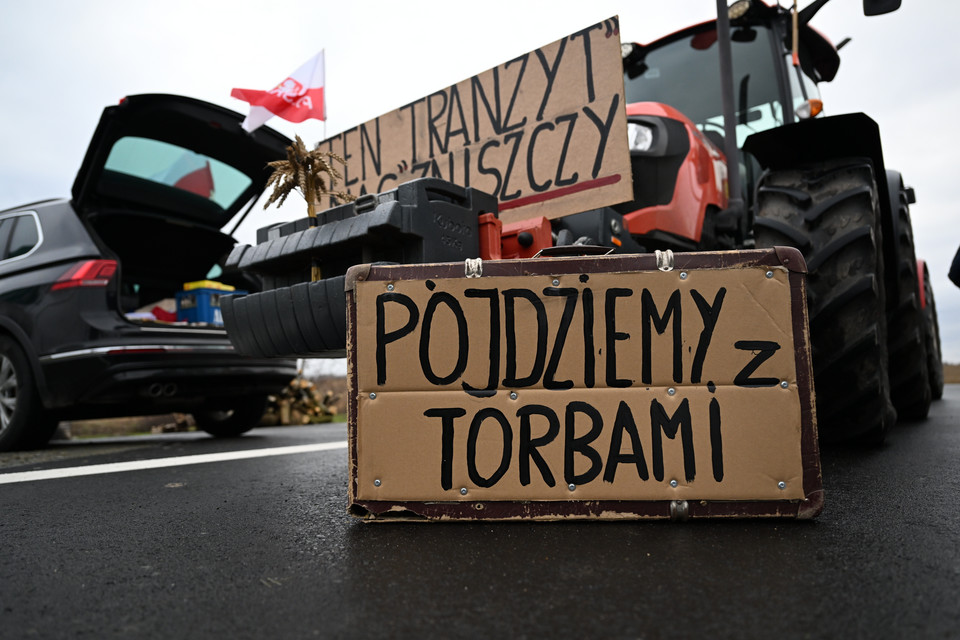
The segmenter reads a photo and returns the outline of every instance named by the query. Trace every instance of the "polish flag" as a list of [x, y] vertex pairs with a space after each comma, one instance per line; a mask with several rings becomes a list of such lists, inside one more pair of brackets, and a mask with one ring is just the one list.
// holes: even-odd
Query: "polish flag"
[[244, 130], [251, 132], [275, 115], [292, 122], [299, 123], [311, 118], [325, 120], [324, 89], [324, 53], [322, 50], [283, 81], [269, 91], [233, 88], [231, 96], [250, 103], [250, 112], [241, 126]]

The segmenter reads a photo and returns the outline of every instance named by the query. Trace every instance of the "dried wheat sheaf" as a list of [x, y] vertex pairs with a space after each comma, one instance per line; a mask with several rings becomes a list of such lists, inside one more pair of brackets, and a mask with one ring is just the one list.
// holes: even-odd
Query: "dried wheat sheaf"
[[334, 197], [348, 202], [354, 200], [355, 196], [336, 189], [337, 181], [344, 179], [331, 161], [336, 161], [345, 166], [345, 160], [337, 154], [319, 149], [307, 150], [301, 138], [297, 135], [294, 143], [287, 147], [287, 159], [270, 162], [267, 166], [274, 170], [268, 181], [267, 187], [273, 187], [273, 192], [264, 206], [264, 210], [275, 202], [280, 206], [292, 191], [299, 190], [307, 202], [309, 216], [315, 216], [314, 203], [325, 195]]

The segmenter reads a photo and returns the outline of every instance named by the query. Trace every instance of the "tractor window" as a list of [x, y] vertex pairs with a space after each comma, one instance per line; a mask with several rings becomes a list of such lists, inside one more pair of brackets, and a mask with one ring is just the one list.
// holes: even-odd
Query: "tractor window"
[[[681, 111], [701, 129], [723, 131], [721, 88], [716, 28], [712, 28], [680, 37], [645, 50], [643, 58], [625, 70], [625, 93], [627, 103], [651, 101], [667, 104]], [[783, 108], [777, 79], [776, 58], [771, 55], [771, 31], [763, 26], [734, 28], [731, 43], [734, 74], [734, 97], [737, 114], [737, 131], [738, 147], [752, 133], [783, 125]]]

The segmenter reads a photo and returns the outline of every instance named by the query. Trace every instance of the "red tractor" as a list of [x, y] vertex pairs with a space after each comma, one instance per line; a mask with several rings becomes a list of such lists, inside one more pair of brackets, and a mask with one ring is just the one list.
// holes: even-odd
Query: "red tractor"
[[[877, 124], [863, 113], [824, 117], [817, 85], [834, 79], [840, 63], [838, 49], [808, 24], [827, 0], [817, 0], [800, 12], [766, 4], [760, 0], [739, 0], [724, 11], [721, 0], [717, 20], [695, 25], [649, 44], [624, 43], [622, 48], [634, 198], [607, 211], [610, 227], [595, 222], [603, 212], [590, 212], [552, 221], [554, 243], [585, 232], [580, 241], [636, 250], [633, 241], [647, 250], [701, 251], [789, 245], [801, 249], [808, 266], [808, 301], [819, 427], [824, 439], [881, 441], [896, 419], [923, 419], [932, 400], [942, 396], [943, 378], [936, 313], [926, 265], [915, 257], [909, 209], [916, 197], [897, 171], [885, 167]], [[504, 226], [504, 249], [516, 246], [514, 234], [534, 232], [542, 223], [534, 220]], [[863, 0], [866, 15], [886, 13], [899, 8], [899, 0]], [[542, 244], [535, 241], [519, 252], [507, 251], [503, 257], [532, 255]]]
[[[897, 418], [924, 419], [932, 400], [942, 395], [943, 379], [936, 314], [926, 266], [915, 258], [909, 208], [916, 198], [899, 173], [885, 166], [877, 124], [862, 113], [824, 118], [817, 85], [834, 79], [840, 62], [837, 48], [808, 25], [827, 0], [818, 0], [799, 12], [753, 0], [739, 0], [716, 22], [699, 24], [647, 45], [623, 45], [626, 101], [634, 181], [634, 201], [616, 206], [628, 231], [647, 249], [699, 250], [790, 245], [802, 250], [808, 266], [808, 298], [819, 425], [824, 437], [882, 439]], [[896, 10], [900, 1], [863, 0], [867, 16]]]
[[[366, 196], [321, 215], [314, 248], [323, 243], [326, 280], [310, 283], [278, 274], [295, 262], [291, 235], [305, 232], [294, 224], [260, 231], [258, 247], [236, 247], [226, 264], [266, 276], [264, 306], [309, 299], [333, 319], [310, 320], [320, 328], [311, 347], [309, 337], [283, 338], [282, 319], [266, 322], [261, 340], [235, 338], [235, 318], [258, 318], [257, 299], [228, 303], [223, 315], [232, 339], [240, 351], [260, 355], [343, 353], [342, 274], [350, 264], [375, 261], [420, 262], [462, 259], [401, 211], [404, 200], [449, 200], [450, 211], [443, 219], [477, 228], [479, 256], [485, 259], [528, 257], [548, 246], [579, 244], [605, 245], [620, 251], [700, 251], [788, 245], [799, 248], [807, 261], [809, 313], [819, 428], [823, 439], [881, 441], [898, 418], [922, 419], [942, 392], [943, 380], [936, 314], [926, 266], [915, 258], [909, 210], [916, 197], [897, 172], [885, 167], [877, 125], [863, 113], [823, 117], [817, 85], [834, 79], [840, 63], [838, 49], [808, 25], [827, 0], [816, 0], [803, 10], [789, 10], [757, 0], [739, 0], [728, 8], [718, 0], [718, 20], [693, 26], [648, 44], [626, 43], [622, 47], [628, 133], [633, 174], [633, 199], [623, 204], [555, 219], [535, 218], [501, 226], [489, 196], [455, 186], [402, 184], [394, 195]], [[898, 9], [899, 0], [863, 0], [867, 16]]]

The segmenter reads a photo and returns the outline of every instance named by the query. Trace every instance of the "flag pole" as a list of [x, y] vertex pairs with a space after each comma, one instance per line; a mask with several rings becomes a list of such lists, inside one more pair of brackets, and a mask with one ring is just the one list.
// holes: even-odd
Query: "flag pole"
[[[327, 97], [325, 67], [325, 49], [321, 49], [321, 75], [323, 79], [323, 110], [322, 129], [323, 127], [322, 139], [326, 140], [326, 119]], [[311, 264], [311, 281], [316, 282], [322, 280], [322, 271], [320, 266], [316, 260], [313, 260]], [[316, 213], [315, 206], [311, 199], [310, 205], [308, 209], [308, 213], [312, 219], [310, 223], [316, 223]], [[312, 176], [308, 174], [308, 181], [312, 183]]]
[[326, 127], [327, 117], [327, 112], [326, 114], [328, 100], [327, 99], [328, 92], [326, 88], [325, 58], [325, 49], [321, 50], [322, 58], [322, 73], [324, 86], [323, 91], [323, 102], [324, 116], [322, 121], [323, 123], [323, 139], [327, 139], [327, 131]]

